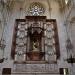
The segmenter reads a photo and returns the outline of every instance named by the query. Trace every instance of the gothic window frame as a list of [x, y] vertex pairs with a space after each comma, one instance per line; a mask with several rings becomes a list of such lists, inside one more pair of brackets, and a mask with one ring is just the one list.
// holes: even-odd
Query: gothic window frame
[[27, 11], [28, 15], [35, 16], [40, 16], [44, 14], [45, 10], [44, 5], [42, 3], [36, 2], [32, 2], [34, 3], [31, 3], [28, 9], [28, 13]]

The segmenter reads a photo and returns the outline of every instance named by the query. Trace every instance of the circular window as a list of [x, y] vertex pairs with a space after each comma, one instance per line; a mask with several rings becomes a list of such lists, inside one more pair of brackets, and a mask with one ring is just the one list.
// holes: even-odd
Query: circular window
[[36, 3], [32, 3], [29, 8], [28, 11], [29, 15], [37, 16], [42, 15], [44, 14], [45, 10], [42, 4], [40, 3], [34, 2]]

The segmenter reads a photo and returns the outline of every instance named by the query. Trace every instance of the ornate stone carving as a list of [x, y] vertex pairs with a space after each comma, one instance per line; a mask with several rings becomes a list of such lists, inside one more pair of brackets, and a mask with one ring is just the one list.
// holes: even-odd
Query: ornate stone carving
[[22, 73], [20, 72], [24, 73], [22, 72], [29, 73], [58, 73], [59, 72], [58, 65], [56, 64], [14, 64], [13, 70], [11, 71], [19, 73], [19, 72]]

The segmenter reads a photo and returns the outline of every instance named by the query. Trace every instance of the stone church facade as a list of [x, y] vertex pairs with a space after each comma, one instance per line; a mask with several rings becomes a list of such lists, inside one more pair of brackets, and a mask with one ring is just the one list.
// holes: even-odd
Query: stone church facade
[[75, 50], [75, 1], [73, 0], [26, 0], [0, 0], [0, 39], [0, 75], [74, 75], [75, 73], [75, 52], [74, 48]]

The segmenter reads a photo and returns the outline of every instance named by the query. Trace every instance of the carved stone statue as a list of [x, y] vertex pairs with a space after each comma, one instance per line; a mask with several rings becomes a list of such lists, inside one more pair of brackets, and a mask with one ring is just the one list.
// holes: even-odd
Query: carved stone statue
[[33, 40], [33, 51], [39, 51], [39, 44], [38, 40], [34, 42]]

